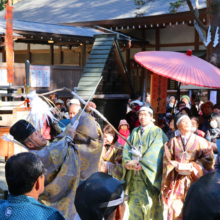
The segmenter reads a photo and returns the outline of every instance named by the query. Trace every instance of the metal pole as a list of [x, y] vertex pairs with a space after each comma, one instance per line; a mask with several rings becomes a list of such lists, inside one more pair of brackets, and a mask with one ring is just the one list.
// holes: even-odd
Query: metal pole
[[26, 79], [26, 87], [29, 87], [30, 86], [29, 82], [30, 84], [29, 78], [30, 68], [30, 64], [29, 60], [26, 60], [25, 65]]

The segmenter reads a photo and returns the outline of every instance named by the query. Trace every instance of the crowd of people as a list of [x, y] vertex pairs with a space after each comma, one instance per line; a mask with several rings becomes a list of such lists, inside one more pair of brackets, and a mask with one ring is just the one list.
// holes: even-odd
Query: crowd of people
[[[75, 99], [67, 100], [65, 104], [56, 94], [52, 94], [50, 99], [54, 106], [54, 115], [58, 120], [52, 123], [45, 120], [41, 135], [31, 124], [24, 120], [17, 121], [10, 130], [10, 134], [18, 141], [27, 147], [31, 153], [24, 153], [13, 156], [6, 162], [6, 178], [10, 195], [7, 201], [0, 201], [0, 214], [7, 219], [61, 219], [90, 220], [146, 220], [150, 219], [155, 220], [165, 219], [164, 214], [164, 208], [168, 207], [167, 220], [178, 220], [183, 219], [184, 202], [191, 185], [205, 174], [214, 171], [214, 153], [218, 154], [217, 141], [220, 137], [220, 105], [214, 105], [209, 101], [195, 105], [195, 99], [185, 95], [181, 97], [180, 102], [176, 104], [175, 97], [170, 96], [167, 103], [166, 114], [159, 115], [162, 120], [160, 127], [154, 124], [154, 110], [150, 104], [150, 94], [146, 95], [145, 103], [141, 102], [141, 96], [134, 100], [129, 100], [126, 117], [120, 120], [117, 133], [111, 125], [107, 124], [101, 129], [89, 107], [97, 108], [94, 102], [89, 102], [80, 120], [77, 130], [73, 129], [71, 125], [82, 110], [79, 100]], [[34, 209], [42, 212], [42, 218], [34, 217]], [[28, 211], [29, 206], [33, 208], [33, 213]], [[18, 209], [17, 202], [21, 206], [26, 208]], [[19, 175], [22, 169], [23, 175]], [[19, 214], [22, 218], [16, 218]]]

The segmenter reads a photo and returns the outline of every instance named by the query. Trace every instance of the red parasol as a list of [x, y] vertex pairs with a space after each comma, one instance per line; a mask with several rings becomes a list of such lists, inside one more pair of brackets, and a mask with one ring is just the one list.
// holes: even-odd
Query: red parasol
[[140, 52], [134, 55], [134, 60], [144, 67], [152, 72], [171, 79], [187, 84], [191, 84], [196, 86], [214, 88], [220, 88], [220, 69], [205, 61], [197, 57], [192, 55], [192, 51], [188, 49], [187, 54], [176, 52], [158, 51]]

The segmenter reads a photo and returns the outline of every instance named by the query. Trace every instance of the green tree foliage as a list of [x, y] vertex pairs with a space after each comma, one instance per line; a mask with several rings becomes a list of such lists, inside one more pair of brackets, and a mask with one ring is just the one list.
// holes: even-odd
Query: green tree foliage
[[5, 5], [7, 4], [7, 0], [0, 0], [0, 11], [5, 9]]

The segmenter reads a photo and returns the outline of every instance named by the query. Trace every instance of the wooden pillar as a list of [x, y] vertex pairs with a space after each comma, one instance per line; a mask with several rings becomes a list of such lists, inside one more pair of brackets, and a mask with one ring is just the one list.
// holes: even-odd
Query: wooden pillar
[[195, 51], [197, 51], [199, 50], [199, 35], [196, 29], [195, 30], [195, 49], [194, 47]]
[[158, 51], [159, 51], [160, 47], [160, 29], [158, 28], [156, 28], [156, 45], [155, 50]]
[[62, 64], [62, 46], [59, 46], [59, 62], [57, 63]]
[[86, 63], [86, 45], [84, 42], [81, 47], [81, 51], [80, 62], [80, 66], [81, 66], [85, 67]]
[[130, 75], [130, 48], [126, 50], [126, 64], [128, 71], [129, 77]]
[[50, 64], [53, 65], [54, 65], [54, 48], [53, 44], [51, 45], [50, 46]]
[[30, 43], [27, 43], [27, 61], [28, 59], [31, 64], [31, 56], [30, 47]]

